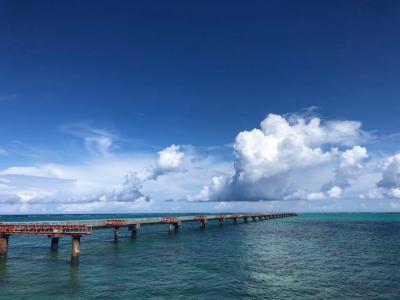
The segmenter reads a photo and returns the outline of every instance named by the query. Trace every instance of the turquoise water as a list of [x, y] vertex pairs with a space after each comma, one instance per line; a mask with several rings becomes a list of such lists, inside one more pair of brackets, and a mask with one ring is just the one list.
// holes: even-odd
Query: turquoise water
[[[98, 230], [90, 237], [82, 237], [80, 264], [76, 267], [70, 267], [70, 255], [71, 239], [66, 237], [60, 240], [60, 249], [56, 254], [49, 251], [50, 241], [47, 237], [11, 237], [8, 259], [0, 263], [0, 299], [218, 299], [400, 299], [400, 214], [349, 214], [301, 214], [297, 217], [234, 225], [228, 221], [222, 228], [215, 222], [208, 222], [206, 230], [200, 230], [196, 223], [185, 223], [179, 233], [168, 234], [166, 226], [144, 226], [136, 239], [131, 239], [127, 230], [122, 228], [120, 243], [114, 244], [112, 230]], [[1, 216], [1, 221], [23, 221], [77, 219], [118, 218], [132, 216], [76, 215], [72, 216]]]

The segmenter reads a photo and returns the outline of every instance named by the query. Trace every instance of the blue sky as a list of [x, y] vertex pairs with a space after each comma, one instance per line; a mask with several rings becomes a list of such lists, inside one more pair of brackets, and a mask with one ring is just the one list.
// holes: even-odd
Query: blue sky
[[[352, 210], [382, 211], [400, 210], [400, 164], [398, 140], [400, 46], [400, 4], [394, 1], [255, 1], [248, 3], [241, 1], [198, 2], [176, 1], [85, 1], [0, 1], [0, 198], [0, 208], [6, 213], [55, 212], [267, 210]], [[302, 151], [315, 153], [308, 164], [296, 164]], [[287, 164], [292, 167], [271, 173], [271, 161], [280, 166]], [[298, 187], [300, 173], [310, 174], [310, 180]], [[285, 133], [275, 131], [269, 122], [287, 127]], [[265, 189], [269, 184], [281, 188], [279, 194]], [[350, 168], [345, 158], [350, 155], [358, 156]], [[311, 124], [318, 117], [321, 125], [301, 127], [299, 123]], [[310, 139], [311, 127], [318, 132], [318, 140]], [[302, 141], [298, 149], [291, 143], [294, 138]], [[247, 135], [240, 132], [250, 132], [254, 127], [261, 131]], [[279, 142], [278, 154], [270, 151]], [[259, 127], [264, 119], [269, 125]], [[221, 185], [217, 191], [213, 182]], [[324, 157], [316, 154], [319, 148]], [[327, 182], [316, 182], [318, 177]]]

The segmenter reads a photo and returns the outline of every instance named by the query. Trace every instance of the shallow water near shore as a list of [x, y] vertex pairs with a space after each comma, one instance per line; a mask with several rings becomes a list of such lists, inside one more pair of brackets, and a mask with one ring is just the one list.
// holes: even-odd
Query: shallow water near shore
[[[143, 226], [136, 239], [132, 239], [127, 229], [121, 229], [120, 243], [114, 243], [112, 230], [96, 230], [90, 237], [82, 237], [80, 264], [73, 268], [70, 264], [71, 237], [61, 238], [58, 252], [50, 253], [50, 240], [46, 237], [11, 236], [7, 260], [0, 262], [0, 299], [150, 299], [284, 299], [396, 299], [400, 294], [400, 214], [392, 213], [344, 213], [340, 214], [301, 214], [295, 217], [233, 225], [229, 220], [221, 228], [217, 222], [209, 222], [205, 230], [200, 230], [197, 223], [185, 223], [179, 232], [169, 234], [166, 225]], [[32, 215], [28, 216], [1, 216], [0, 221], [24, 221], [116, 218], [161, 216], [157, 215]]]

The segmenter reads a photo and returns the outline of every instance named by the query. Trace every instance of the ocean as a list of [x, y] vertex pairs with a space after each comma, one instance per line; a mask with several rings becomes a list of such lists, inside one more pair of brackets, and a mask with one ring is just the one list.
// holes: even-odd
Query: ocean
[[[300, 214], [296, 217], [254, 222], [234, 224], [228, 220], [222, 228], [217, 222], [209, 222], [204, 230], [200, 230], [197, 223], [184, 223], [178, 233], [168, 233], [167, 225], [157, 225], [143, 226], [137, 237], [132, 239], [127, 229], [121, 229], [121, 240], [114, 244], [112, 230], [95, 230], [92, 236], [82, 237], [80, 262], [78, 266], [70, 266], [71, 237], [61, 238], [58, 252], [50, 252], [50, 241], [48, 237], [11, 236], [7, 260], [0, 261], [0, 299], [204, 299], [400, 299], [400, 213], [318, 213], [312, 214]], [[0, 221], [26, 221], [80, 219], [94, 219], [159, 216], [155, 215], [31, 215], [27, 216], [0, 216]]]

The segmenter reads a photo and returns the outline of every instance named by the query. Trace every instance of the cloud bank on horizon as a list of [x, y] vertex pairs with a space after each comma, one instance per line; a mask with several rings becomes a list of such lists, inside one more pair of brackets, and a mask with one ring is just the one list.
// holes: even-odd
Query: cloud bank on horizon
[[194, 146], [171, 145], [158, 152], [156, 157], [151, 153], [114, 153], [117, 137], [107, 131], [78, 126], [68, 128], [64, 131], [81, 139], [90, 159], [79, 164], [57, 164], [52, 162], [22, 166], [10, 166], [0, 171], [0, 207], [7, 213], [26, 212], [40, 206], [40, 211], [75, 212], [104, 211], [117, 208], [143, 211], [158, 209], [168, 211], [179, 202], [179, 210], [197, 206], [200, 211], [203, 204], [219, 202], [215, 209], [243, 208], [247, 205], [232, 206], [228, 203], [243, 202], [251, 203], [272, 201], [310, 203], [319, 201], [347, 201], [351, 199], [389, 199], [391, 209], [400, 209], [400, 154], [395, 153], [382, 157], [368, 151], [367, 146], [373, 138], [369, 133], [363, 130], [360, 122], [345, 120], [322, 120], [318, 117], [295, 114], [287, 115], [269, 114], [260, 124], [259, 128], [243, 131], [238, 134], [233, 145], [233, 162], [219, 159], [210, 154], [200, 154]]
[[[199, 194], [189, 198], [193, 201], [230, 201], [291, 200], [298, 199], [314, 200], [326, 198], [340, 198], [346, 188], [350, 187], [353, 181], [357, 179], [363, 167], [362, 163], [368, 156], [366, 149], [358, 144], [368, 140], [369, 134], [361, 130], [361, 122], [349, 121], [330, 121], [323, 123], [317, 116], [307, 120], [303, 116], [293, 115], [286, 118], [275, 114], [270, 114], [260, 123], [260, 128], [241, 132], [237, 135], [234, 146], [234, 162], [235, 174], [230, 177], [214, 177], [210, 185], [204, 187]], [[303, 180], [306, 173], [309, 180]]]

